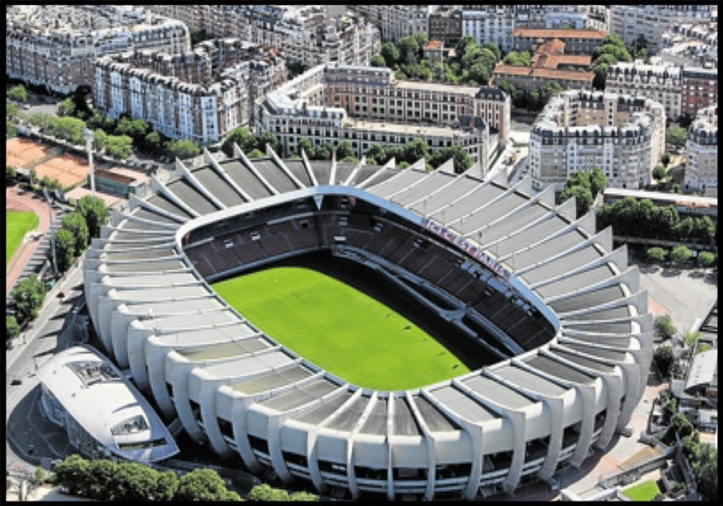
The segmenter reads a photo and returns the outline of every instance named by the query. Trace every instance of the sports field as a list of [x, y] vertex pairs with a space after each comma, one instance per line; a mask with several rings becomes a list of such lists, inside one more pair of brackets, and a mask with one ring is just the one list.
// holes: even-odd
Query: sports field
[[33, 212], [6, 211], [6, 267], [20, 245], [25, 234], [38, 226], [39, 222], [38, 216]]
[[404, 390], [423, 386], [461, 375], [469, 370], [464, 364], [440, 343], [404, 317], [362, 292], [328, 275], [303, 267], [275, 267], [216, 283], [213, 288], [223, 299], [259, 328], [279, 342], [318, 366], [351, 383], [365, 388], [383, 390]]
[[634, 501], [645, 502], [650, 502], [660, 491], [655, 481], [647, 480], [624, 490], [622, 493]]

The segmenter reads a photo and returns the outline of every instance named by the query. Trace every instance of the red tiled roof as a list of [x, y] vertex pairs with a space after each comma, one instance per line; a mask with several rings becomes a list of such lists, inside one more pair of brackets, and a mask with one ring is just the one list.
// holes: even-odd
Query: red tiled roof
[[557, 38], [561, 39], [570, 38], [595, 39], [602, 40], [607, 35], [605, 32], [596, 30], [577, 30], [543, 29], [517, 28], [513, 32], [513, 37], [544, 38]]

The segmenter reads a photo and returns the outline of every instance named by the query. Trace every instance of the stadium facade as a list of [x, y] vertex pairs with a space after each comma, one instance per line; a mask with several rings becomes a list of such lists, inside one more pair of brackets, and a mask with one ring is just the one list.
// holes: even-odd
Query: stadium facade
[[[166, 180], [152, 179], [153, 192], [144, 200], [131, 195], [128, 208], [111, 212], [111, 220], [88, 251], [84, 266], [86, 299], [96, 332], [120, 369], [128, 369], [139, 388], [152, 397], [167, 422], [179, 420], [188, 435], [225, 457], [238, 457], [251, 471], [272, 471], [285, 482], [307, 481], [324, 493], [344, 492], [348, 497], [471, 499], [537, 480], [554, 481], [557, 470], [578, 465], [596, 449], [605, 450], [616, 432], [625, 427], [643, 392], [652, 355], [652, 320], [636, 267], [628, 267], [626, 247], [613, 250], [611, 229], [596, 233], [593, 213], [576, 218], [573, 200], [556, 207], [551, 187], [533, 196], [529, 177], [511, 188], [498, 181], [484, 181], [471, 173], [454, 174], [451, 160], [434, 172], [426, 172], [422, 159], [407, 169], [330, 161], [282, 160], [271, 149], [264, 158], [249, 160], [237, 147], [231, 159], [216, 158], [206, 151], [202, 160], [190, 166], [177, 161], [175, 174]], [[456, 378], [408, 391], [376, 391], [354, 385], [317, 367], [259, 330], [217, 296], [207, 283], [303, 253], [323, 251], [362, 263], [379, 272], [458, 328], [459, 337], [477, 341], [490, 364]]]

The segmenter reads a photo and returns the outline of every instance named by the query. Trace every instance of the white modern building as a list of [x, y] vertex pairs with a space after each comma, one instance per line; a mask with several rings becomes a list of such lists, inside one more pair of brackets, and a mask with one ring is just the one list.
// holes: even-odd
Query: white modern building
[[93, 63], [101, 56], [142, 49], [165, 51], [171, 54], [177, 54], [190, 50], [190, 38], [188, 28], [180, 21], [160, 16], [137, 6], [114, 6], [108, 5], [94, 6], [69, 4], [61, 6], [44, 5], [40, 6], [16, 5], [7, 13], [6, 36], [6, 76], [39, 86], [44, 86], [50, 91], [62, 94], [72, 93], [81, 85], [90, 85], [93, 80]]
[[167, 459], [180, 452], [175, 441], [153, 408], [119, 369], [113, 363], [91, 346], [75, 346], [58, 352], [37, 370], [37, 376], [41, 384], [40, 406], [44, 414], [52, 422], [66, 429], [71, 444], [86, 456], [93, 459], [110, 458], [136, 461], [147, 464]]
[[717, 125], [718, 120], [717, 111], [717, 106], [711, 106], [699, 111], [689, 129], [686, 145], [688, 157], [685, 173], [685, 184], [692, 189], [703, 192], [715, 190], [717, 193], [717, 187], [719, 167], [718, 162]]
[[334, 65], [329, 64], [315, 67], [269, 94], [259, 109], [257, 127], [258, 131], [270, 131], [280, 139], [284, 157], [299, 153], [299, 140], [308, 139], [315, 148], [327, 142], [334, 144], [348, 139], [359, 158], [363, 156], [372, 144], [403, 145], [416, 138], [425, 140], [432, 151], [451, 146], [462, 146], [484, 173], [506, 143], [509, 133], [511, 108], [509, 97], [497, 88], [459, 86], [434, 83], [396, 80], [391, 69], [384, 68]]
[[[407, 169], [322, 161], [282, 159], [273, 152], [252, 162], [237, 148], [233, 158], [217, 159], [205, 151], [203, 164], [190, 168], [177, 161], [175, 175], [166, 181], [153, 180], [153, 193], [143, 199], [131, 197], [128, 209], [111, 211], [111, 219], [91, 245], [84, 264], [86, 299], [95, 331], [120, 368], [129, 368], [138, 387], [155, 400], [166, 420], [178, 418], [190, 437], [222, 456], [239, 456], [251, 471], [270, 470], [286, 483], [302, 481], [325, 493], [364, 499], [473, 499], [539, 479], [554, 482], [559, 471], [569, 465], [577, 467], [595, 451], [605, 451], [616, 433], [625, 428], [644, 390], [652, 354], [652, 319], [636, 268], [628, 266], [626, 248], [613, 249], [611, 229], [596, 232], [593, 212], [576, 220], [572, 200], [556, 207], [551, 189], [533, 195], [529, 177], [512, 187], [467, 173], [454, 174], [450, 162], [430, 174], [419, 162]], [[380, 391], [361, 387], [325, 371], [255, 327], [216, 295], [208, 283], [302, 253], [331, 252], [338, 258], [373, 266], [435, 314], [447, 314], [459, 337], [477, 342], [485, 365], [458, 377], [407, 391]]]
[[568, 90], [552, 97], [535, 121], [531, 130], [529, 144], [530, 170], [535, 188], [541, 189], [551, 185], [559, 192], [572, 174], [579, 171], [589, 171], [598, 166], [606, 175], [609, 186], [633, 189], [638, 189], [649, 183], [654, 166], [658, 164], [665, 149], [665, 110], [661, 104], [650, 99], [636, 96], [578, 90]]
[[665, 63], [660, 59], [654, 56], [655, 62], [646, 64], [639, 60], [632, 62], [618, 62], [610, 65], [605, 82], [605, 91], [619, 94], [643, 96], [660, 103], [665, 107], [666, 117], [673, 122], [680, 117], [682, 100], [681, 89], [681, 67]]

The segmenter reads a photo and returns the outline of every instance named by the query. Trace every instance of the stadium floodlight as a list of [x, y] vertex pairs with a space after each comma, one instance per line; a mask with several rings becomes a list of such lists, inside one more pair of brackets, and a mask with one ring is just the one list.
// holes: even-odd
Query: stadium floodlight
[[55, 240], [53, 226], [53, 220], [52, 213], [53, 201], [48, 192], [46, 187], [43, 187], [43, 192], [46, 199], [48, 203], [48, 207], [50, 227], [50, 237], [52, 258], [54, 273], [56, 276], [59, 274], [57, 266], [57, 260], [56, 253]]
[[95, 195], [94, 167], [93, 162], [92, 147], [94, 139], [94, 135], [92, 131], [86, 128], [84, 131], [84, 136], [86, 143], [86, 149], [88, 153], [89, 172], [90, 176], [91, 194], [93, 198]]

